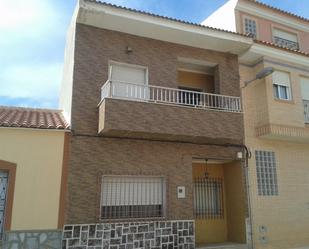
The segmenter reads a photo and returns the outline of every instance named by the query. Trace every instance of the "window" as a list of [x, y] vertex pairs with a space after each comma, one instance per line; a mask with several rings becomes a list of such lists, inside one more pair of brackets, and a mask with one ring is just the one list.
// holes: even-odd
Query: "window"
[[6, 171], [0, 170], [0, 240], [1, 240], [3, 236], [4, 226], [5, 208], [6, 206], [7, 196], [8, 178], [8, 172]]
[[278, 29], [273, 29], [273, 35], [274, 43], [275, 43], [283, 47], [298, 50], [299, 48], [297, 36], [298, 35], [288, 32]]
[[301, 77], [300, 80], [301, 85], [301, 89], [303, 101], [304, 113], [304, 117], [305, 123], [309, 123], [309, 78], [305, 77]]
[[109, 79], [112, 84], [112, 91], [113, 97], [127, 98], [132, 99], [145, 99], [148, 95], [148, 86], [147, 88], [148, 81], [148, 77], [147, 68], [145, 67], [116, 62], [111, 62], [109, 69]]
[[258, 194], [262, 196], [271, 196], [278, 195], [277, 175], [276, 168], [276, 163], [275, 154], [274, 152], [266, 151], [255, 151], [256, 166], [257, 178], [258, 190]]
[[223, 203], [223, 182], [221, 178], [205, 177], [194, 177], [194, 211], [195, 217], [200, 218], [212, 219], [216, 218], [218, 219], [223, 218], [223, 212], [224, 208]]
[[245, 33], [247, 34], [251, 34], [253, 38], [257, 38], [257, 26], [256, 21], [248, 18], [246, 18], [244, 19]]
[[291, 100], [290, 80], [290, 78], [289, 74], [285, 72], [276, 71], [272, 74], [273, 84], [274, 97], [278, 99], [287, 100]]
[[301, 77], [300, 80], [301, 87], [302, 97], [304, 100], [308, 100], [309, 102], [309, 77]]
[[101, 219], [119, 219], [142, 218], [147, 218], [164, 217], [165, 186], [165, 182], [163, 177], [151, 177], [129, 176], [103, 176], [102, 180], [101, 203]]

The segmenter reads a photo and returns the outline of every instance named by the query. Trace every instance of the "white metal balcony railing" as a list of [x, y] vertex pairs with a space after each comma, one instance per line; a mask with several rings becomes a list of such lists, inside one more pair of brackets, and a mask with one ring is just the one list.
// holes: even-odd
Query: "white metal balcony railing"
[[309, 123], [309, 100], [303, 100], [304, 110], [304, 117], [305, 123]]
[[228, 96], [194, 91], [148, 85], [143, 85], [124, 82], [108, 80], [102, 87], [101, 92], [101, 100], [108, 97], [112, 98], [127, 99], [137, 101], [141, 101], [176, 105], [196, 107], [196, 108], [213, 109], [230, 112], [241, 112], [241, 102], [239, 97]]
[[298, 42], [296, 42], [289, 40], [276, 36], [274, 38], [274, 42], [279, 45], [283, 47], [285, 47], [291, 49], [297, 50], [299, 49], [299, 45]]

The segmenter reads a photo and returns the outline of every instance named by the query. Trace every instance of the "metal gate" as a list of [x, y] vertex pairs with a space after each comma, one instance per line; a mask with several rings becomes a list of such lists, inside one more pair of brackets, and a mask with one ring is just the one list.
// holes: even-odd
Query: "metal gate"
[[0, 170], [0, 238], [1, 240], [3, 236], [5, 213], [5, 209], [7, 196], [8, 178], [8, 172], [6, 171]]
[[209, 219], [220, 219], [224, 218], [224, 214], [223, 191], [223, 178], [205, 177], [194, 177], [194, 214], [196, 218]]

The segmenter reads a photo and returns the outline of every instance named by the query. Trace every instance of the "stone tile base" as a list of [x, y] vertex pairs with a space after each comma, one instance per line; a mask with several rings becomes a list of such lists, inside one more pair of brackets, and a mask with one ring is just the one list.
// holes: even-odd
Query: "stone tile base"
[[28, 230], [26, 231], [11, 231], [5, 232], [3, 243], [3, 249], [47, 249], [45, 248], [52, 249], [57, 249], [61, 248], [62, 230]]
[[91, 224], [65, 225], [63, 233], [62, 249], [133, 249], [137, 248], [154, 249], [195, 249], [194, 220], [176, 220], [174, 221], [159, 221], [139, 222], [113, 223]]

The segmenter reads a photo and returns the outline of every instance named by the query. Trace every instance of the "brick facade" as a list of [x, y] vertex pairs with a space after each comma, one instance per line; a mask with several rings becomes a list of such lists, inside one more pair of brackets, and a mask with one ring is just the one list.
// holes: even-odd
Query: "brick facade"
[[[192, 157], [203, 158], [220, 158], [235, 159], [237, 151], [241, 148], [204, 145], [198, 145], [186, 143], [163, 142], [113, 138], [97, 137], [73, 136], [71, 142], [71, 153], [69, 169], [68, 186], [68, 196], [66, 214], [66, 224], [71, 223], [90, 223], [99, 222], [101, 176], [105, 174], [110, 175], [158, 175], [166, 177], [167, 191], [166, 195], [167, 199], [167, 219], [193, 219], [192, 174]], [[176, 186], [186, 186], [186, 199], [177, 199], [176, 192]]]
[[99, 109], [99, 129], [102, 135], [139, 138], [148, 139], [156, 139], [174, 141], [185, 141], [199, 143], [227, 143], [242, 144], [243, 136], [243, 132], [242, 113], [236, 113], [212, 110], [205, 110], [197, 108], [193, 108], [180, 106], [175, 106], [153, 103], [147, 103], [136, 101], [131, 101], [115, 99], [104, 99]]
[[[216, 93], [225, 95], [236, 96], [240, 96], [239, 82], [238, 59], [236, 55], [195, 48], [131, 35], [92, 27], [80, 24], [76, 25], [76, 32], [73, 85], [72, 108], [72, 129], [77, 133], [97, 134], [98, 128], [98, 111], [97, 106], [100, 101], [101, 88], [108, 78], [108, 64], [109, 60], [140, 65], [148, 67], [149, 80], [149, 84], [152, 85], [176, 88], [178, 87], [177, 77], [178, 59], [180, 57], [209, 62], [217, 64], [215, 72], [215, 85]], [[134, 52], [127, 54], [126, 50], [127, 45], [131, 47]]]
[[[157, 114], [164, 118], [175, 119], [173, 122], [181, 127], [183, 119], [190, 120], [186, 115], [191, 111], [196, 114], [197, 120], [188, 123], [182, 127], [182, 132], [188, 129], [191, 139], [187, 140], [182, 136], [178, 137], [177, 142], [167, 141], [166, 137], [161, 137], [156, 141], [146, 140], [150, 137], [138, 139], [132, 137], [113, 138], [103, 137], [98, 133], [99, 115], [100, 89], [108, 77], [108, 60], [147, 66], [149, 73], [149, 84], [154, 85], [177, 88], [177, 69], [178, 57], [182, 57], [211, 62], [217, 64], [215, 71], [215, 88], [217, 93], [227, 95], [240, 96], [239, 86], [238, 63], [237, 56], [229, 54], [189, 47], [96, 28], [88, 26], [77, 24], [76, 31], [75, 61], [73, 83], [72, 112], [72, 132], [69, 167], [67, 204], [65, 224], [88, 224], [101, 222], [99, 215], [100, 205], [101, 179], [103, 174], [124, 175], [158, 175], [166, 177], [166, 220], [184, 220], [193, 219], [192, 166], [192, 157], [236, 160], [236, 153], [243, 149], [240, 147], [212, 145], [219, 142], [217, 135], [228, 139], [220, 142], [232, 142], [241, 144], [243, 139], [242, 113], [228, 113], [194, 109], [168, 106], [158, 107]], [[126, 131], [132, 132], [136, 127], [129, 114], [125, 114], [126, 119], [113, 120], [109, 128], [126, 124]], [[186, 198], [177, 200], [176, 191], [177, 186], [186, 186]], [[203, 116], [202, 111], [208, 114], [211, 118], [208, 123], [195, 125]], [[140, 116], [141, 122], [146, 122], [147, 110], [146, 102], [141, 104], [140, 110], [146, 111]], [[149, 129], [154, 131], [165, 127], [154, 127], [157, 117], [152, 116], [153, 122], [148, 120]], [[198, 136], [206, 131], [211, 139], [199, 141]], [[163, 116], [160, 108], [172, 108]], [[125, 51], [127, 46], [132, 47], [133, 52], [128, 55]], [[126, 112], [130, 106], [138, 103], [126, 103], [126, 109], [120, 112]], [[119, 110], [108, 110], [109, 115], [115, 115]], [[178, 115], [172, 112], [176, 107], [180, 110]], [[112, 100], [119, 106], [121, 101]], [[214, 126], [214, 134], [210, 131]]]

